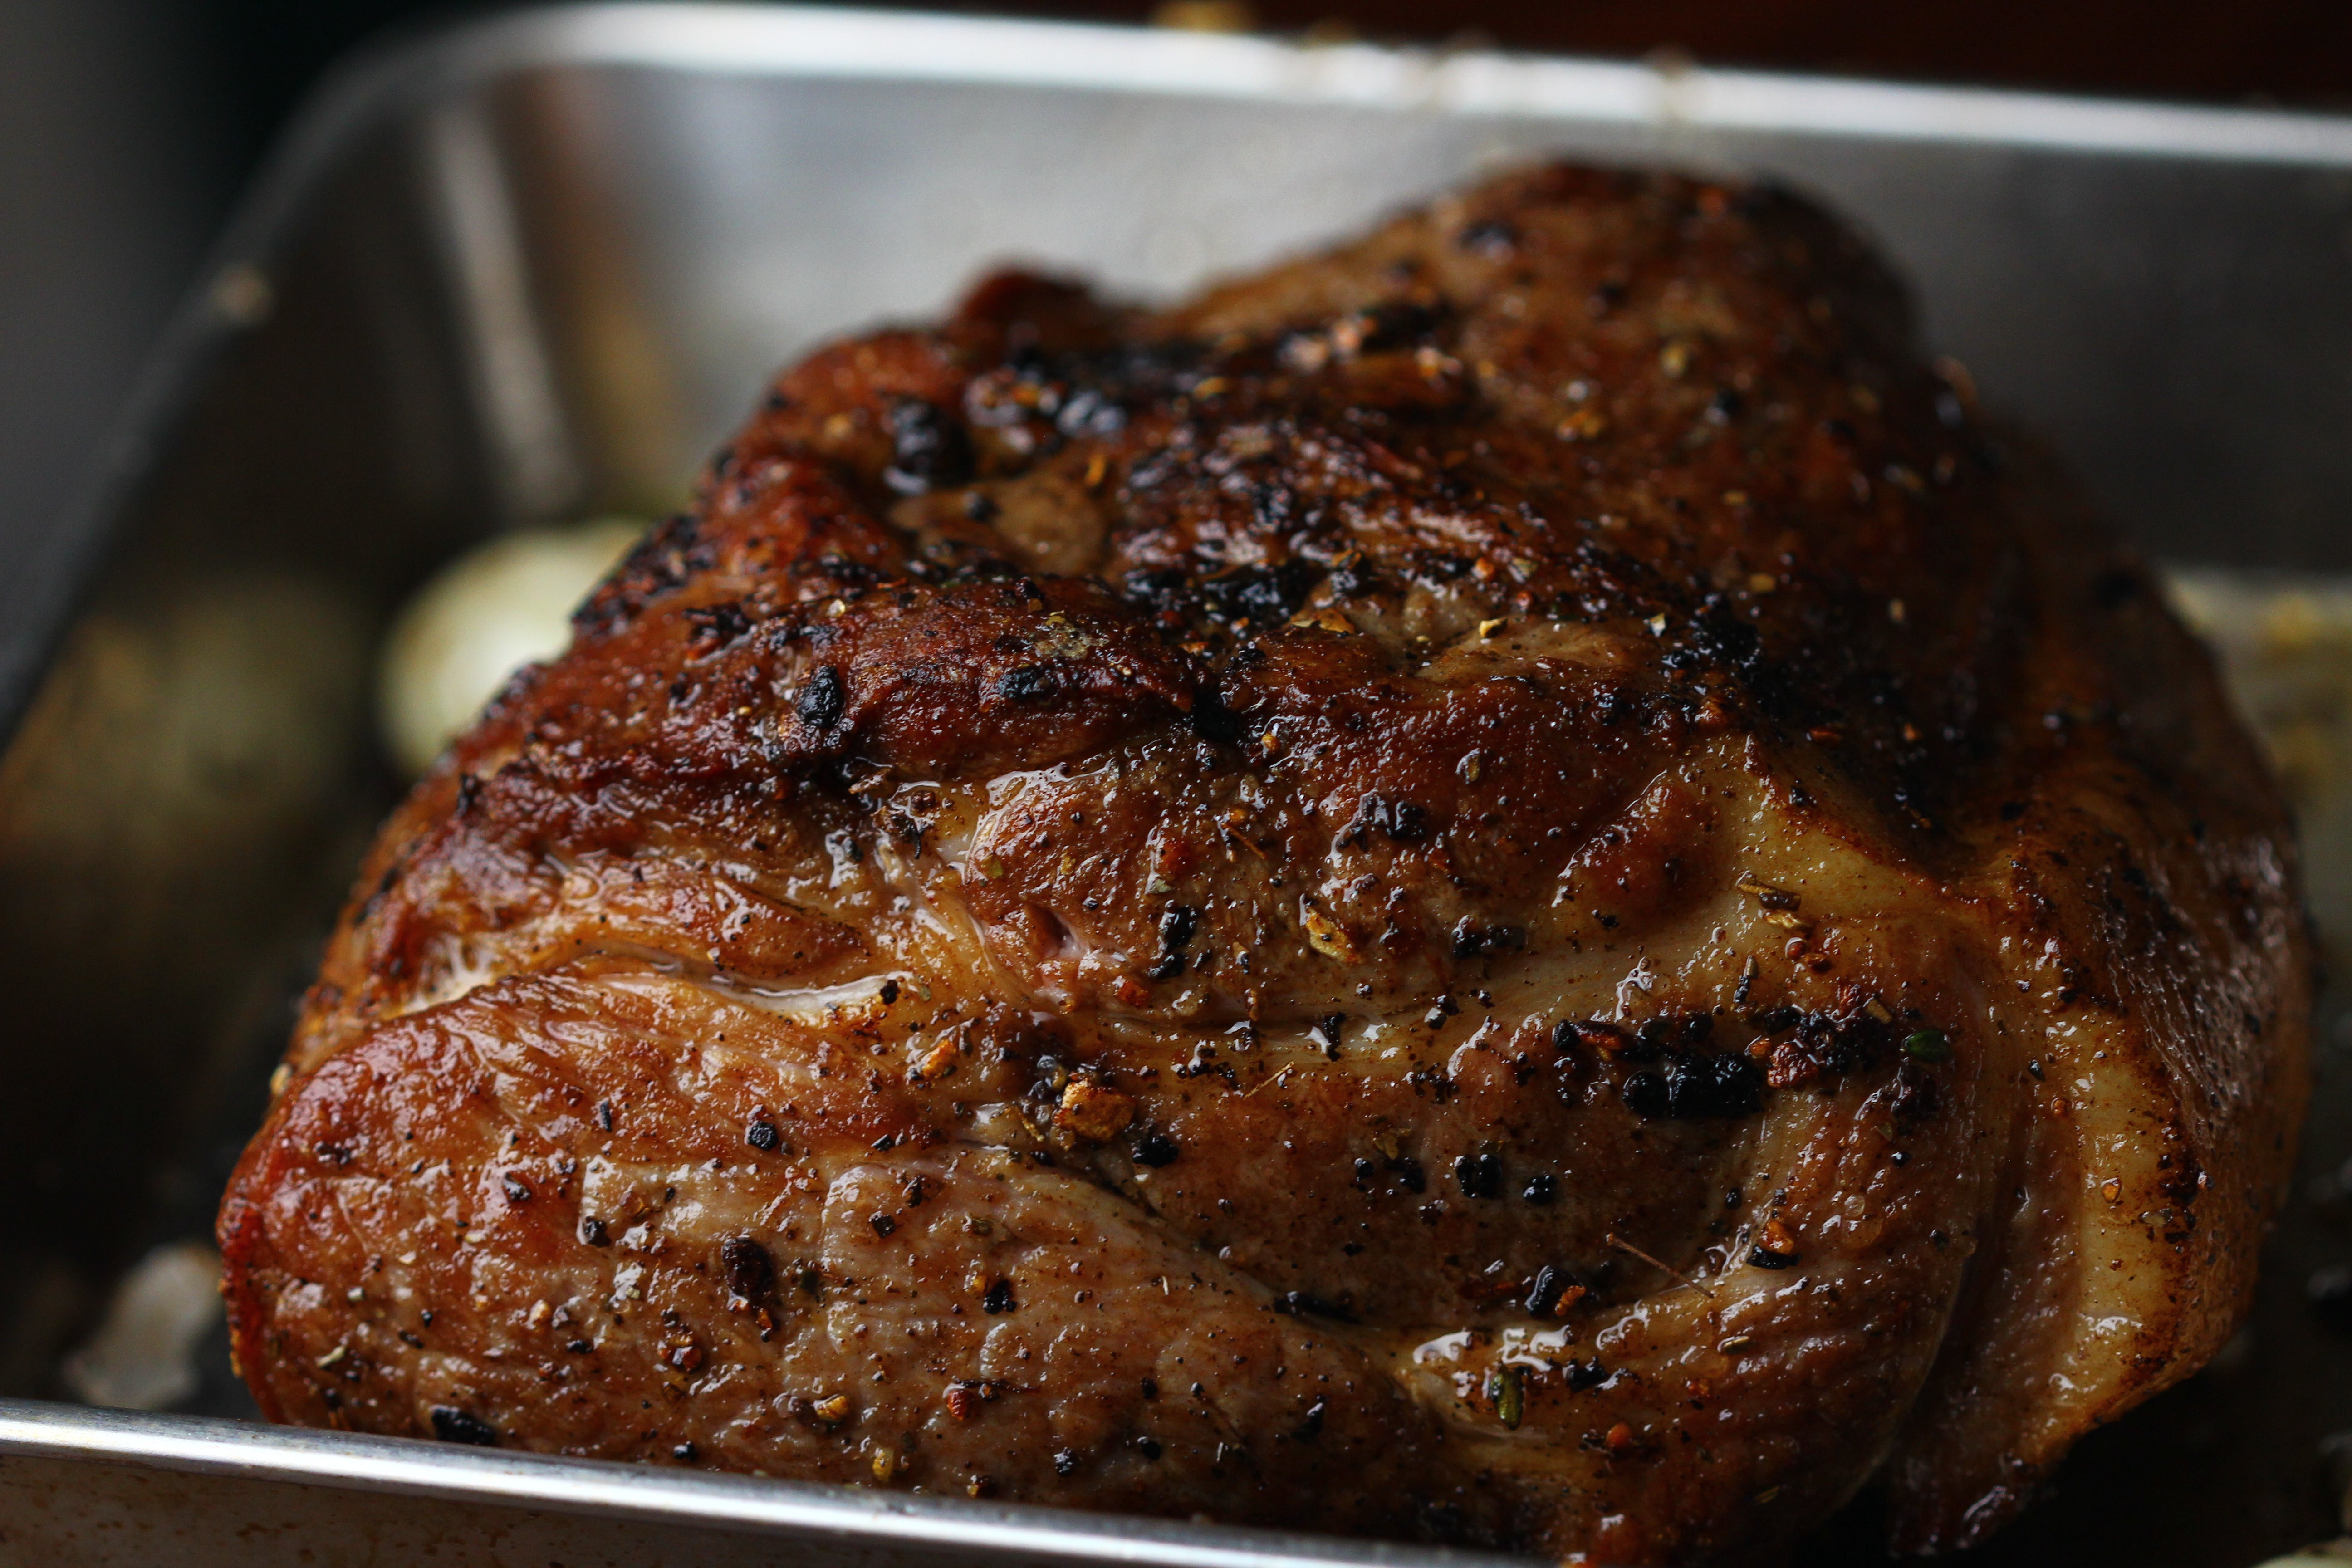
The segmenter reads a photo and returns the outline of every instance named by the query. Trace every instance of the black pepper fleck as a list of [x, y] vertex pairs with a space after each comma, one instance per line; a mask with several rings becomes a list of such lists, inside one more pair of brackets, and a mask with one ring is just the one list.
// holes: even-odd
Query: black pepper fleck
[[801, 692], [794, 711], [801, 721], [815, 731], [829, 731], [839, 723], [845, 710], [846, 696], [842, 674], [836, 667], [827, 665], [819, 668]]
[[749, 1304], [756, 1306], [772, 1301], [776, 1295], [777, 1277], [772, 1258], [764, 1246], [751, 1237], [730, 1237], [721, 1247], [721, 1261], [731, 1294]]
[[430, 1408], [429, 1416], [435, 1436], [442, 1441], [481, 1447], [496, 1447], [499, 1441], [499, 1433], [488, 1423], [467, 1411], [450, 1405], [436, 1405]]
[[1495, 1198], [1502, 1195], [1503, 1170], [1500, 1156], [1491, 1152], [1460, 1156], [1455, 1163], [1454, 1174], [1457, 1184], [1465, 1196], [1477, 1198]]
[[1181, 1151], [1177, 1142], [1165, 1132], [1154, 1130], [1146, 1133], [1134, 1148], [1133, 1158], [1137, 1163], [1154, 1168], [1162, 1168], [1172, 1163], [1179, 1158]]

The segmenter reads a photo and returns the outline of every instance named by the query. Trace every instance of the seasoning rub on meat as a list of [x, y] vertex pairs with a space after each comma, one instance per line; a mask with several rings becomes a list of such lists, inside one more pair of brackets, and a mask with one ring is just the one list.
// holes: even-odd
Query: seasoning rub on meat
[[1480, 1542], [1628, 1563], [1768, 1557], [1879, 1474], [1901, 1548], [1958, 1547], [2008, 1519], [2076, 1436], [2196, 1368], [2232, 1328], [2303, 1100], [2310, 963], [2285, 815], [2251, 742], [2143, 571], [2029, 446], [1988, 428], [1958, 367], [1930, 369], [1885, 268], [1819, 211], [1770, 191], [1560, 166], [1512, 174], [1163, 312], [1122, 310], [1037, 277], [992, 279], [945, 325], [839, 343], [784, 375], [698, 492], [584, 605], [570, 652], [518, 678], [386, 826], [303, 1013], [282, 1089], [220, 1215], [237, 1358], [269, 1415], [314, 1425], [945, 1493]]

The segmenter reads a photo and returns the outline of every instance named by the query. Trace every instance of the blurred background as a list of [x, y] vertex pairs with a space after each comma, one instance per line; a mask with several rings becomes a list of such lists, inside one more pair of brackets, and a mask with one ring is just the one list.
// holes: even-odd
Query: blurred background
[[[255, 164], [324, 68], [369, 37], [486, 9], [392, 0], [0, 0], [0, 551], [65, 506], [153, 338]], [[2352, 108], [2352, 5], [2331, 0], [1969, 0], [1887, 5], [1881, 0], [1043, 0], [979, 8], [1137, 23], [1270, 30], [1631, 57], [1669, 52], [1706, 62], [2207, 100]]]

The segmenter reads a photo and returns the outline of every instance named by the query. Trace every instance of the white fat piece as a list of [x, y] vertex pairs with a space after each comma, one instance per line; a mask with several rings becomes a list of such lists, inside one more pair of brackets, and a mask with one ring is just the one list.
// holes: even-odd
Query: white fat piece
[[422, 774], [519, 667], [562, 653], [569, 642], [571, 613], [645, 532], [641, 521], [602, 517], [572, 527], [520, 531], [491, 539], [449, 563], [403, 608], [385, 643], [379, 675], [379, 717], [384, 742], [393, 758], [411, 776]]
[[122, 1279], [95, 1334], [66, 1360], [63, 1379], [73, 1394], [87, 1404], [114, 1408], [160, 1410], [180, 1404], [198, 1389], [195, 1351], [223, 1314], [219, 1294], [220, 1259], [211, 1247], [194, 1241], [166, 1245], [152, 1250]]

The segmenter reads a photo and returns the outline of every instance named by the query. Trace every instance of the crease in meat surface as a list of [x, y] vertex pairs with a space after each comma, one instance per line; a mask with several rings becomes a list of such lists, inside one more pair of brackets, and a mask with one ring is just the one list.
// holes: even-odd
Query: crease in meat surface
[[1556, 166], [1507, 175], [1164, 312], [1126, 310], [1046, 279], [992, 279], [945, 325], [842, 342], [785, 374], [674, 519], [589, 599], [568, 654], [522, 673], [386, 826], [304, 1008], [281, 1090], [220, 1215], [236, 1355], [275, 1420], [883, 1487], [1469, 1542], [1617, 1563], [1769, 1558], [1876, 1477], [1904, 1550], [1969, 1545], [2012, 1515], [2074, 1438], [2201, 1364], [2240, 1313], [2303, 1098], [2310, 962], [2284, 809], [2204, 660], [2125, 552], [2032, 448], [1984, 422], [1962, 372], [1927, 364], [1880, 265], [1818, 211], [1768, 190]]

